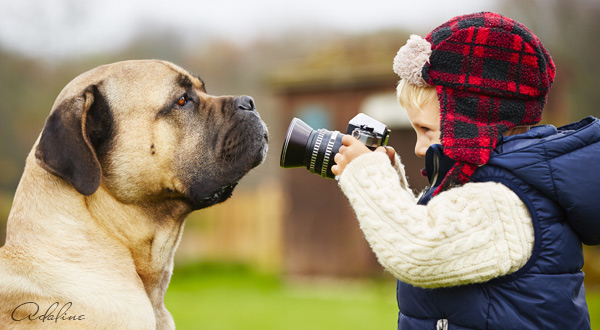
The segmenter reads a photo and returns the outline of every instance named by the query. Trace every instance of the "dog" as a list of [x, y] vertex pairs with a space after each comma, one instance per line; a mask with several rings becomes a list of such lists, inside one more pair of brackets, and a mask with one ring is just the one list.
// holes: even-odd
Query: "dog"
[[264, 162], [268, 146], [268, 132], [255, 107], [254, 100], [248, 96], [210, 96], [202, 79], [169, 62], [153, 60], [119, 62], [98, 67], [75, 77], [59, 94], [40, 134], [27, 158], [23, 175], [17, 188], [8, 220], [6, 243], [0, 250], [0, 329], [175, 329], [174, 321], [164, 304], [163, 299], [172, 274], [174, 254], [180, 240], [186, 216], [191, 212], [222, 202], [229, 198], [238, 181], [253, 168]]

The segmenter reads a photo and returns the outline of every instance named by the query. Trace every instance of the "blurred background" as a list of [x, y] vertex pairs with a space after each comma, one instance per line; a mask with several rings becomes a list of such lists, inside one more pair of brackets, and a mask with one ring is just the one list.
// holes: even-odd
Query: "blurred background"
[[[245, 94], [253, 96], [271, 134], [268, 160], [241, 181], [232, 198], [224, 204], [195, 212], [189, 217], [176, 258], [176, 268], [165, 300], [180, 329], [338, 329], [395, 329], [396, 321], [394, 278], [382, 271], [359, 229], [352, 210], [334, 180], [325, 180], [302, 169], [280, 169], [279, 158], [285, 132], [292, 117], [299, 117], [313, 127], [344, 131], [350, 118], [360, 111], [388, 124], [393, 131], [390, 142], [404, 159], [412, 188], [417, 192], [427, 184], [419, 172], [423, 162], [414, 156], [414, 134], [394, 96], [397, 77], [392, 70], [392, 59], [411, 33], [425, 36], [431, 29], [457, 15], [481, 11], [495, 11], [522, 22], [539, 36], [554, 58], [558, 72], [544, 112], [544, 123], [559, 126], [591, 115], [600, 117], [600, 96], [595, 79], [600, 76], [600, 0], [489, 0], [371, 1], [311, 0], [291, 2], [271, 0], [167, 1], [83, 0], [2, 0], [0, 10], [0, 244], [4, 241], [6, 223], [14, 191], [19, 181], [27, 154], [37, 137], [58, 93], [75, 76], [98, 65], [128, 59], [156, 58], [171, 61], [204, 78], [210, 95]], [[595, 248], [586, 247], [586, 287], [593, 327], [600, 321], [600, 257]]]

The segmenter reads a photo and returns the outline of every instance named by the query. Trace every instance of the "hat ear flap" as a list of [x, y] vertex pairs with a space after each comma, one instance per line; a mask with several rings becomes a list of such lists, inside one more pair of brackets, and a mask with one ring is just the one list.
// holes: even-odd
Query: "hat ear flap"
[[35, 156], [39, 165], [49, 172], [67, 181], [80, 193], [87, 196], [91, 195], [99, 188], [102, 172], [96, 149], [107, 140], [112, 124], [112, 118], [106, 101], [95, 85], [88, 87], [78, 96], [67, 99], [55, 107], [47, 119], [38, 144], [35, 151]]

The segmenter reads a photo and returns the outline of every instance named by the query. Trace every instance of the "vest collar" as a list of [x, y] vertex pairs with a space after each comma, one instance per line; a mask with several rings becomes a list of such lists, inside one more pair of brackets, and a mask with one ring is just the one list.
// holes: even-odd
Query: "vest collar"
[[434, 144], [428, 148], [425, 158], [425, 169], [422, 170], [423, 174], [428, 177], [429, 185], [422, 194], [418, 203], [422, 205], [426, 204], [432, 197], [433, 193], [443, 180], [446, 175], [454, 165], [456, 162], [444, 154], [442, 144]]
[[442, 144], [435, 144], [430, 146], [426, 153], [425, 160], [425, 167], [424, 172], [428, 179], [429, 183], [431, 187], [435, 187], [439, 186], [446, 175], [454, 165], [456, 162], [444, 154]]

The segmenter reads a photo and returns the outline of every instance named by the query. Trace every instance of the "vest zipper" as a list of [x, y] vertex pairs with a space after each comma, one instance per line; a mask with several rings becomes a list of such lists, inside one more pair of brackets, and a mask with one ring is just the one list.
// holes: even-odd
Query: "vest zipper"
[[448, 320], [446, 319], [439, 319], [437, 322], [436, 330], [448, 330]]
[[428, 193], [428, 191], [432, 188], [436, 186], [436, 182], [438, 178], [440, 170], [440, 159], [437, 155], [433, 155], [433, 168], [431, 173], [431, 178], [429, 181], [429, 185], [424, 188], [419, 197], [420, 198]]
[[436, 155], [434, 155], [433, 160], [433, 172], [431, 178], [430, 184], [432, 187], [435, 186], [439, 175], [440, 167], [440, 160], [438, 156]]

